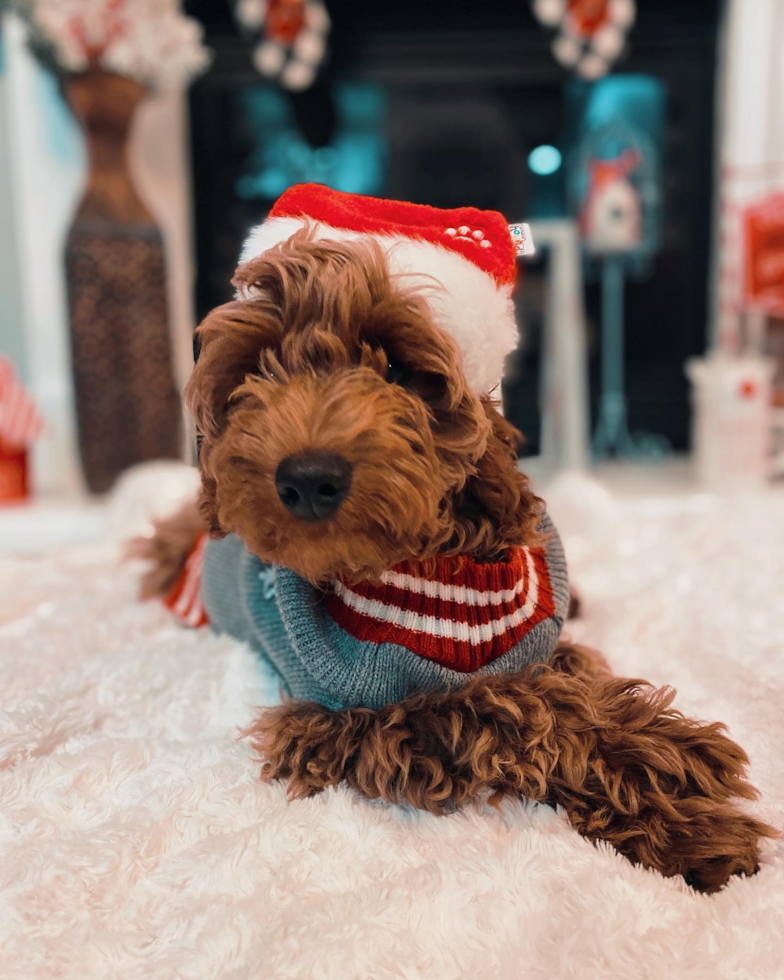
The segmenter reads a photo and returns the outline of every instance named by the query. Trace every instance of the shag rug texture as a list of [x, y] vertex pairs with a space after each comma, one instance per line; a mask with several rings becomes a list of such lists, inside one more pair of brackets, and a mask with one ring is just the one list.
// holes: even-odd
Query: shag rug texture
[[[284, 785], [261, 785], [256, 760], [236, 734], [258, 707], [276, 700], [275, 681], [248, 649], [227, 639], [181, 629], [161, 607], [135, 603], [136, 568], [120, 565], [118, 541], [161, 504], [166, 486], [192, 487], [192, 473], [151, 468], [126, 480], [111, 503], [110, 540], [103, 546], [0, 562], [0, 978], [48, 978], [280, 980], [287, 978], [591, 978], [720, 978], [768, 980], [784, 977], [784, 845], [766, 844], [760, 872], [709, 898], [693, 893], [684, 883], [633, 867], [607, 847], [594, 847], [571, 830], [563, 813], [507, 799], [499, 811], [482, 804], [443, 819], [397, 807], [368, 803], [346, 788], [288, 804]], [[617, 672], [677, 686], [677, 705], [691, 716], [723, 720], [752, 757], [752, 778], [763, 793], [753, 812], [784, 828], [784, 494], [726, 501], [698, 494], [617, 500], [585, 478], [572, 477], [549, 488], [549, 509], [561, 528], [583, 603], [583, 617], [569, 626], [572, 637], [601, 647]]]

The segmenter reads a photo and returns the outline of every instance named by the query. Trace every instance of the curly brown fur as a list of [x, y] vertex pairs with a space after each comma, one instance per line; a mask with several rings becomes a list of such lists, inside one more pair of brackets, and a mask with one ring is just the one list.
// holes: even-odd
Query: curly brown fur
[[196, 501], [188, 503], [171, 516], [153, 522], [153, 533], [148, 536], [140, 536], [131, 540], [126, 547], [126, 558], [148, 561], [150, 567], [142, 577], [139, 590], [140, 598], [144, 600], [164, 596], [172, 586], [184, 563], [187, 555], [196, 537], [206, 529]]
[[613, 672], [604, 656], [598, 651], [588, 647], [571, 643], [565, 640], [559, 644], [554, 652], [550, 662], [552, 669], [578, 677], [588, 682], [595, 680], [604, 680], [614, 677]]
[[[683, 874], [695, 888], [711, 893], [724, 885], [732, 874], [753, 874], [757, 867], [760, 838], [775, 836], [773, 829], [738, 810], [732, 798], [754, 799], [757, 793], [745, 780], [746, 754], [725, 735], [722, 725], [693, 722], [671, 707], [674, 690], [652, 688], [643, 681], [607, 678], [593, 659], [579, 653], [575, 658], [588, 673], [580, 677], [549, 668], [531, 668], [525, 674], [475, 677], [459, 690], [444, 694], [422, 693], [378, 711], [355, 709], [333, 712], [315, 704], [290, 703], [265, 711], [246, 734], [263, 757], [263, 779], [287, 778], [291, 798], [308, 796], [344, 780], [368, 798], [408, 804], [441, 815], [491, 793], [491, 803], [510, 793], [564, 808], [574, 828], [590, 840], [606, 840], [632, 861], [670, 876]], [[573, 659], [563, 653], [561, 667]]]
[[[234, 530], [261, 559], [283, 564], [315, 584], [339, 575], [348, 580], [374, 577], [405, 559], [469, 553], [479, 560], [500, 559], [510, 545], [535, 543], [542, 507], [515, 466], [516, 432], [487, 400], [481, 400], [468, 388], [453, 341], [431, 321], [423, 295], [391, 277], [382, 250], [375, 243], [310, 241], [305, 232], [240, 268], [234, 282], [244, 300], [229, 303], [210, 314], [199, 329], [202, 351], [185, 395], [201, 433], [202, 513], [214, 537]], [[351, 492], [335, 515], [314, 528], [292, 516], [279, 500], [273, 479], [282, 458], [307, 451], [327, 452], [343, 457], [353, 468]]]
[[[214, 537], [235, 531], [261, 560], [285, 565], [312, 582], [374, 578], [400, 562], [463, 554], [486, 561], [503, 560], [509, 546], [537, 544], [542, 505], [515, 466], [519, 433], [468, 387], [454, 343], [431, 319], [423, 292], [390, 275], [382, 249], [371, 242], [314, 241], [306, 230], [240, 268], [234, 281], [241, 298], [214, 311], [200, 327], [201, 355], [185, 394], [201, 435], [202, 519]], [[744, 778], [747, 757], [717, 726], [689, 721], [671, 707], [673, 692], [613, 677], [599, 654], [563, 644], [550, 666], [517, 676], [477, 677], [452, 694], [421, 694], [377, 712], [362, 709], [333, 712], [312, 704], [288, 704], [265, 712], [247, 733], [265, 757], [264, 777], [288, 777], [292, 796], [304, 796], [345, 779], [367, 796], [443, 813], [488, 793], [493, 801], [510, 792], [564, 807], [573, 825], [590, 840], [607, 840], [633, 861], [670, 875], [687, 874], [697, 888], [715, 891], [735, 872], [753, 873], [760, 839], [774, 831], [738, 810], [732, 800], [756, 795]], [[333, 515], [315, 523], [301, 521], [286, 509], [275, 488], [275, 472], [284, 457], [311, 451], [340, 455], [353, 471], [349, 493]], [[184, 532], [161, 527], [161, 540], [148, 546], [159, 564], [145, 585], [148, 592], [165, 590], [184, 552]]]
[[567, 618], [570, 619], [578, 618], [582, 613], [582, 604], [580, 596], [573, 588], [570, 592], [569, 603]]

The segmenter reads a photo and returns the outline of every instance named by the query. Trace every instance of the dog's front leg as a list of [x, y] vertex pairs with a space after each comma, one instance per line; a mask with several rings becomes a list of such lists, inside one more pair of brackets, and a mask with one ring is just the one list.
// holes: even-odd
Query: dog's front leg
[[558, 748], [549, 782], [548, 801], [564, 807], [574, 828], [591, 840], [606, 840], [634, 863], [658, 870], [666, 876], [681, 875], [697, 889], [706, 892], [718, 891], [734, 874], [751, 875], [757, 870], [761, 838], [777, 836], [773, 828], [742, 812], [735, 803], [736, 798], [755, 799], [758, 793], [744, 778], [749, 759], [740, 747], [726, 735], [722, 725], [697, 723], [671, 708], [674, 690], [656, 689], [643, 682], [595, 677], [583, 685], [580, 679], [558, 684], [543, 676], [540, 690], [556, 718]]
[[607, 840], [631, 861], [670, 875], [682, 875], [699, 890], [716, 891], [735, 873], [753, 874], [757, 867], [760, 839], [776, 835], [772, 828], [739, 811], [732, 798], [754, 798], [755, 792], [745, 779], [746, 755], [717, 725], [703, 725], [685, 718], [670, 707], [674, 692], [654, 689], [642, 682], [608, 678], [600, 671], [587, 677], [535, 667], [524, 674], [476, 677], [460, 689], [445, 693], [421, 693], [376, 711], [365, 709], [331, 711], [319, 705], [292, 702], [263, 712], [246, 734], [263, 757], [263, 779], [287, 778], [291, 797], [307, 796], [344, 780], [368, 798], [409, 804], [436, 814], [447, 813], [475, 799], [513, 794], [563, 807], [575, 829], [591, 840]]

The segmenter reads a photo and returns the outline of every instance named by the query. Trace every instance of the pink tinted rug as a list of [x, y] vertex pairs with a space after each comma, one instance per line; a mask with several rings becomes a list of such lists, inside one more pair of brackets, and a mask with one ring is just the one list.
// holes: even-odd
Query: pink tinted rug
[[[283, 786], [258, 783], [256, 762], [236, 734], [258, 706], [275, 700], [277, 685], [249, 650], [229, 640], [178, 628], [161, 608], [134, 602], [136, 569], [119, 565], [117, 539], [141, 520], [161, 488], [151, 473], [114, 498], [107, 544], [0, 562], [0, 978], [55, 978], [279, 980], [286, 978], [667, 978], [775, 980], [784, 976], [784, 848], [779, 841], [766, 846], [760, 873], [708, 898], [693, 893], [683, 882], [633, 868], [610, 849], [592, 846], [572, 832], [562, 813], [508, 800], [499, 812], [480, 804], [445, 819], [364, 801], [345, 788], [289, 805]], [[616, 500], [585, 479], [573, 478], [550, 488], [550, 510], [561, 528], [583, 600], [584, 617], [569, 628], [572, 636], [603, 648], [617, 672], [677, 686], [679, 708], [694, 716], [723, 720], [752, 757], [752, 777], [763, 793], [753, 811], [784, 828], [784, 495], [730, 502], [697, 495]]]

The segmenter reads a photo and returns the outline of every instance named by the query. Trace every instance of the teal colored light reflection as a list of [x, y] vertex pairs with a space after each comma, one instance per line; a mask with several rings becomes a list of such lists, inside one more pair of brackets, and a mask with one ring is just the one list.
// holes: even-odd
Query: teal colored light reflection
[[562, 156], [559, 150], [555, 147], [551, 145], [540, 145], [531, 151], [528, 158], [528, 165], [530, 170], [534, 173], [541, 176], [547, 176], [554, 173], [561, 167], [562, 161]]

